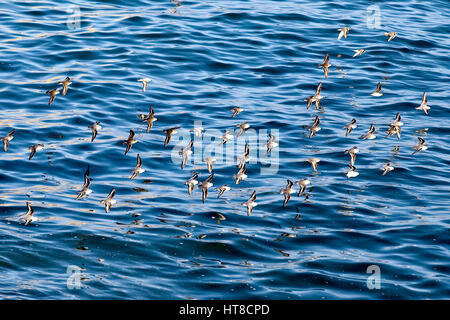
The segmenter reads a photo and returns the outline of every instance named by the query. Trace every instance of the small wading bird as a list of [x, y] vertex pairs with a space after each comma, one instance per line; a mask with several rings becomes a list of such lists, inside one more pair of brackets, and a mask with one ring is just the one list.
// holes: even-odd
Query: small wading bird
[[316, 158], [310, 158], [306, 160], [306, 161], [310, 163], [315, 173], [316, 171], [317, 173], [317, 165], [320, 161], [320, 159]]
[[375, 130], [374, 124], [372, 123], [368, 132], [360, 137], [362, 138], [360, 139], [367, 140], [365, 139], [371, 140], [376, 138], [376, 135], [374, 134]]
[[185, 169], [184, 168], [187, 162], [189, 155], [193, 154], [192, 153], [191, 149], [193, 146], [194, 141], [192, 139], [189, 144], [183, 149], [180, 152], [179, 150], [179, 155], [181, 155], [182, 156], [181, 169]]
[[46, 91], [46, 94], [50, 96], [49, 99], [48, 105], [51, 105], [54, 100], [56, 95], [60, 93], [59, 89], [56, 88], [51, 90]]
[[400, 126], [398, 127], [403, 126], [403, 122], [401, 121], [401, 117], [399, 112], [398, 111], [395, 117], [394, 122], [389, 125]]
[[244, 111], [244, 109], [239, 107], [235, 107], [233, 108], [229, 111], [233, 112], [232, 118], [233, 116], [233, 118], [238, 114], [243, 111]]
[[95, 123], [87, 127], [91, 129], [92, 133], [91, 141], [92, 143], [95, 139], [97, 135], [99, 130], [103, 128], [100, 125], [100, 121], [96, 121]]
[[294, 183], [299, 184], [300, 189], [298, 193], [298, 197], [304, 193], [306, 189], [306, 188], [310, 183], [311, 182], [307, 179], [302, 179]]
[[204, 128], [200, 127], [195, 127], [195, 128], [190, 130], [190, 132], [193, 132], [196, 137], [201, 138], [203, 133], [205, 130]]
[[293, 183], [292, 181], [288, 179], [287, 182], [287, 186], [284, 188], [280, 189], [280, 194], [284, 194], [284, 201], [282, 207], [285, 208], [289, 200], [290, 200], [291, 194], [295, 192], [292, 187], [293, 187]]
[[357, 147], [353, 147], [349, 149], [344, 151], [345, 154], [349, 154], [350, 156], [350, 163], [353, 167], [354, 166], [356, 158], [356, 154], [360, 151], [359, 150]]
[[349, 27], [344, 27], [337, 30], [341, 32], [339, 34], [338, 36], [338, 40], [340, 40], [343, 36], [345, 40], [346, 39], [349, 32], [351, 28]]
[[73, 83], [71, 82], [69, 77], [66, 77], [64, 81], [61, 81], [56, 84], [64, 86], [63, 87], [62, 95], [65, 96], [68, 90], [69, 85]]
[[421, 151], [427, 150], [428, 148], [425, 144], [425, 140], [423, 138], [419, 137], [418, 138], [419, 142], [418, 145], [414, 146], [413, 145], [413, 149], [415, 149], [416, 150], [412, 153], [413, 155]]
[[212, 173], [213, 165], [213, 164], [217, 159], [213, 157], [209, 157], [203, 160], [206, 162], [208, 171], [210, 173]]
[[321, 130], [320, 126], [319, 128], [320, 121], [318, 116], [315, 116], [315, 118], [313, 124], [308, 130], [310, 131], [309, 138], [312, 138], [317, 132]]
[[219, 191], [218, 197], [216, 198], [220, 198], [226, 191], [228, 191], [232, 189], [227, 185], [225, 184], [217, 188], [214, 189], [217, 191]]
[[234, 137], [230, 132], [229, 130], [226, 130], [225, 134], [220, 137], [222, 140], [221, 144], [223, 145], [224, 144], [228, 141], [234, 138]]
[[44, 144], [38, 143], [40, 144], [33, 145], [29, 147], [30, 154], [29, 159], [30, 160], [32, 159], [36, 152], [44, 149]]
[[398, 33], [396, 32], [390, 31], [392, 32], [388, 32], [384, 33], [385, 38], [386, 37], [389, 36], [389, 38], [387, 40], [388, 42], [395, 38], [396, 37]]
[[269, 140], [265, 146], [267, 147], [266, 155], [268, 155], [274, 148], [278, 146], [278, 144], [275, 140], [275, 136], [274, 136], [271, 134], [269, 134]]
[[199, 174], [198, 173], [194, 173], [192, 177], [187, 181], [186, 180], [185, 185], [187, 185], [188, 189], [188, 193], [190, 196], [193, 190], [194, 190], [194, 186], [198, 184], [198, 180], [197, 179]]
[[236, 125], [236, 127], [239, 127], [239, 131], [236, 137], [238, 137], [242, 135], [250, 126], [249, 122], [244, 122], [244, 123]]
[[90, 184], [91, 180], [89, 177], [90, 171], [90, 167], [88, 164], [88, 167], [84, 175], [84, 183], [81, 190], [78, 193], [75, 199], [76, 200], [77, 200], [86, 196], [92, 193], [92, 190], [89, 189]]
[[157, 121], [157, 119], [154, 115], [155, 113], [152, 107], [150, 106], [148, 115], [145, 115], [141, 114], [140, 117], [142, 121], [143, 122], [147, 122], [147, 126], [146, 133], [148, 133], [153, 126], [153, 122]]
[[26, 203], [27, 207], [27, 212], [23, 218], [24, 224], [24, 225], [28, 225], [29, 223], [38, 220], [33, 216], [34, 214], [34, 210], [31, 206], [31, 204], [28, 200]]
[[134, 170], [132, 170], [132, 175], [130, 176], [130, 180], [134, 179], [136, 177], [140, 174], [146, 171], [144, 170], [146, 169], [142, 169], [142, 162], [141, 158], [139, 154], [137, 154], [137, 160], [136, 165]]
[[320, 109], [320, 101], [323, 97], [321, 95], [322, 86], [322, 82], [320, 82], [317, 87], [315, 94], [312, 96], [310, 96], [302, 101], [307, 101], [307, 109], [308, 111], [310, 107], [313, 102], [315, 102], [316, 111]]
[[323, 63], [318, 66], [319, 68], [323, 68], [325, 76], [325, 78], [328, 78], [329, 72], [329, 67], [332, 65], [329, 62], [329, 55], [330, 54], [326, 53]]
[[165, 148], [167, 146], [171, 139], [172, 135], [177, 133], [177, 130], [181, 127], [172, 127], [174, 128], [164, 129], [163, 132], [167, 134], [166, 135], [164, 143]]
[[247, 216], [250, 216], [251, 212], [252, 213], [254, 206], [255, 208], [258, 204], [255, 202], [256, 198], [256, 191], [253, 191], [252, 195], [251, 196], [247, 202], [245, 202], [241, 203], [242, 206], [246, 206], [247, 208]]
[[249, 153], [249, 146], [246, 142], [244, 152], [242, 156], [238, 159], [238, 162], [237, 166], [238, 168], [242, 168], [245, 164], [247, 162], [250, 160]]
[[381, 91], [381, 82], [378, 82], [377, 86], [375, 90], [375, 91], [370, 94], [372, 96], [377, 96], [375, 97], [381, 96], [384, 94]]
[[430, 110], [430, 106], [427, 105], [427, 103], [428, 101], [426, 92], [424, 92], [422, 97], [422, 101], [420, 106], [415, 109], [424, 111], [425, 114], [428, 115], [428, 110]]
[[356, 53], [352, 56], [355, 57], [361, 55], [367, 51], [364, 49], [356, 49], [358, 50], [354, 50], [352, 51]]
[[401, 133], [401, 127], [393, 124], [390, 124], [388, 130], [384, 132], [388, 133], [387, 134], [386, 138], [388, 138], [393, 135], [396, 134], [398, 139], [400, 139]]
[[389, 172], [395, 169], [393, 168], [395, 167], [391, 166], [391, 163], [389, 162], [384, 165], [384, 166], [379, 169], [384, 171], [382, 173], [383, 176], [387, 174]]
[[142, 82], [142, 91], [145, 92], [149, 82], [153, 81], [152, 80], [148, 78], [144, 78], [136, 80], [139, 82]]
[[343, 127], [346, 129], [346, 136], [348, 136], [350, 134], [352, 130], [357, 128], [356, 121], [357, 120], [353, 118], [350, 123]]
[[116, 204], [116, 200], [112, 198], [114, 197], [116, 192], [115, 188], [112, 188], [109, 194], [106, 199], [105, 199], [100, 202], [104, 205], [105, 209], [105, 212], [108, 213], [109, 213], [112, 205]]
[[198, 187], [202, 189], [202, 202], [205, 203], [208, 193], [208, 188], [212, 187], [214, 185], [211, 182], [214, 176], [214, 174], [211, 174], [206, 180], [198, 184]]
[[135, 138], [134, 140], [135, 132], [132, 130], [130, 130], [129, 136], [126, 141], [125, 139], [123, 142], [124, 146], [125, 144], [126, 146], [125, 156], [127, 154], [133, 145], [134, 144], [138, 142]]
[[233, 175], [232, 178], [235, 179], [235, 183], [236, 185], [238, 184], [248, 177], [245, 173], [246, 171], [246, 164], [244, 163], [242, 167], [241, 166], [237, 174]]
[[7, 152], [9, 145], [10, 141], [14, 139], [14, 136], [13, 136], [16, 130], [14, 129], [12, 129], [7, 135], [1, 138], [1, 140], [3, 143], [3, 151], [6, 152]]

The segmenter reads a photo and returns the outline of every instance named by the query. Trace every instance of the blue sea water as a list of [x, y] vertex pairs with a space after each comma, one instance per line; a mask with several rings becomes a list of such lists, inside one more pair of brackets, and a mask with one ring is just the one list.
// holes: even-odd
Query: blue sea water
[[[9, 299], [450, 299], [450, 209], [449, 102], [450, 6], [448, 1], [228, 1], [182, 1], [178, 6], [168, 0], [104, 1], [22, 1], [0, 1], [0, 136], [17, 129], [7, 152], [0, 151], [0, 298]], [[184, 182], [198, 171], [200, 182], [209, 176], [200, 147], [221, 143], [217, 136], [247, 120], [251, 126], [247, 133], [253, 158], [247, 165], [248, 178], [236, 186], [232, 177], [238, 171], [234, 162], [217, 160], [213, 167], [213, 186], [204, 205], [200, 188], [188, 196]], [[196, 139], [194, 153], [183, 171], [180, 167], [177, 145], [200, 120], [209, 141]], [[285, 209], [280, 189], [303, 177], [312, 181], [304, 197], [293, 194]], [[47, 92], [68, 75], [73, 83], [65, 96], [59, 95], [49, 107]], [[345, 175], [349, 158], [343, 151], [355, 145], [360, 149], [355, 164], [360, 175], [349, 180]], [[313, 94], [319, 82], [323, 82], [321, 110], [307, 109], [303, 99]], [[400, 140], [383, 133], [399, 111], [404, 123]], [[89, 164], [92, 193], [86, 199], [74, 200]], [[273, 132], [279, 144], [268, 159], [273, 167], [262, 161], [267, 134]], [[157, 120], [148, 134], [139, 114], [146, 112], [153, 106]], [[115, 187], [117, 202], [107, 214], [100, 202]], [[25, 226], [21, 220], [29, 200], [38, 220]], [[133, 128], [138, 141], [126, 156], [122, 142]], [[130, 172], [135, 166], [138, 152], [147, 171], [130, 181]], [[256, 189], [258, 205], [248, 217], [244, 203]], [[307, 128], [318, 114], [322, 130], [310, 139]], [[428, 93], [429, 116], [414, 108], [420, 104], [424, 90]], [[327, 80], [319, 66], [327, 52], [330, 56], [330, 74]], [[99, 120], [103, 128], [91, 144], [89, 125]], [[378, 132], [375, 140], [360, 140], [373, 122]], [[29, 161], [28, 147], [38, 142], [46, 146]], [[181, 126], [166, 148], [164, 129]], [[425, 139], [429, 149], [412, 155], [419, 136]], [[347, 138], [343, 126], [356, 117], [358, 126]], [[233, 188], [218, 199], [214, 188], [224, 183]], [[337, 40], [339, 27], [351, 26], [347, 39]], [[383, 177], [380, 168], [389, 160], [396, 169]], [[305, 160], [311, 157], [320, 158], [317, 174]], [[152, 78], [145, 93], [137, 80], [144, 77]], [[381, 80], [383, 97], [369, 96]], [[389, 43], [383, 34], [395, 30], [399, 35]], [[232, 119], [230, 109], [236, 106], [246, 109]], [[353, 58], [353, 49], [367, 49], [363, 55]], [[225, 154], [233, 160], [241, 152]], [[366, 272], [371, 265], [380, 273]]]

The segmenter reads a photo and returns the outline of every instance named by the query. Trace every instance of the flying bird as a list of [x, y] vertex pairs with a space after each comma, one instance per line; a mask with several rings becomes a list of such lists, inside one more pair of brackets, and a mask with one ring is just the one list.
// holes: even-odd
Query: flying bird
[[356, 158], [356, 154], [359, 153], [359, 148], [357, 147], [353, 147], [349, 149], [344, 151], [345, 154], [349, 154], [350, 156], [350, 163], [353, 167], [354, 166]]
[[346, 130], [346, 136], [348, 136], [350, 134], [352, 130], [357, 128], [356, 121], [357, 120], [353, 118], [349, 124], [348, 124], [344, 127]]
[[51, 90], [46, 91], [46, 94], [50, 96], [49, 99], [48, 105], [51, 105], [54, 100], [56, 95], [59, 94], [60, 90], [56, 88]]
[[238, 159], [238, 163], [237, 166], [238, 168], [242, 168], [243, 165], [250, 160], [249, 153], [249, 146], [246, 142], [243, 155]]
[[213, 168], [213, 164], [217, 159], [213, 157], [209, 157], [203, 160], [206, 162], [207, 166], [208, 172], [211, 173]]
[[229, 111], [233, 112], [232, 118], [233, 116], [233, 118], [238, 114], [243, 111], [244, 111], [244, 109], [239, 107], [235, 107], [233, 108]]
[[305, 161], [308, 161], [310, 163], [315, 173], [316, 171], [317, 173], [317, 165], [320, 161], [320, 159], [316, 158], [310, 158]]
[[185, 183], [188, 187], [188, 193], [190, 196], [193, 190], [194, 190], [194, 186], [198, 184], [198, 180], [197, 179], [199, 174], [198, 173], [194, 173], [192, 177], [187, 181]]
[[208, 188], [212, 187], [213, 185], [211, 182], [214, 176], [214, 174], [211, 174], [206, 180], [198, 184], [198, 187], [202, 189], [202, 202], [205, 203], [207, 196], [208, 192]]
[[154, 115], [156, 114], [151, 106], [149, 108], [149, 113], [150, 114], [146, 115], [141, 114], [140, 119], [141, 117], [142, 122], [147, 122], [147, 126], [146, 133], [148, 133], [153, 126], [153, 122], [157, 121], [157, 119]]
[[1, 138], [1, 139], [3, 143], [3, 148], [4, 152], [7, 152], [9, 145], [10, 141], [14, 139], [14, 137], [15, 129], [12, 129], [7, 135]]
[[423, 138], [419, 137], [418, 138], [419, 142], [418, 145], [414, 146], [413, 145], [413, 149], [415, 149], [415, 152], [414, 150], [413, 155], [421, 151], [429, 149], [427, 148], [429, 147], [425, 145], [425, 140]]
[[205, 130], [204, 128], [200, 127], [195, 127], [195, 128], [190, 130], [190, 132], [194, 132], [194, 135], [199, 138], [201, 138], [203, 133]]
[[378, 82], [376, 89], [369, 95], [374, 96], [381, 96], [384, 94], [381, 91], [381, 82]]
[[220, 198], [226, 191], [228, 191], [232, 189], [227, 185], [225, 184], [223, 185], [214, 189], [217, 191], [219, 191], [218, 197], [216, 198]]
[[111, 206], [115, 204], [116, 202], [116, 200], [112, 198], [114, 197], [116, 192], [115, 188], [112, 188], [106, 199], [102, 200], [101, 202], [105, 207], [105, 212], [108, 213], [110, 212]]
[[267, 147], [266, 155], [268, 155], [273, 149], [279, 145], [275, 140], [275, 136], [274, 136], [271, 134], [269, 134], [269, 140], [266, 145]]
[[339, 34], [338, 36], [338, 40], [340, 40], [343, 36], [345, 40], [346, 39], [349, 32], [351, 28], [349, 27], [344, 27], [337, 30], [341, 32]]
[[33, 145], [29, 147], [30, 154], [29, 159], [30, 160], [32, 159], [36, 152], [44, 149], [44, 144], [40, 143], [39, 144]]
[[222, 140], [221, 144], [223, 145], [224, 144], [230, 140], [234, 138], [234, 137], [230, 132], [229, 130], [226, 130], [225, 134], [220, 137]]
[[250, 126], [249, 122], [244, 122], [244, 123], [236, 125], [238, 128], [239, 126], [239, 131], [236, 137], [238, 137], [242, 135]]
[[364, 49], [356, 49], [358, 50], [354, 50], [352, 51], [356, 53], [352, 56], [355, 57], [361, 55], [367, 51]]
[[293, 187], [293, 183], [292, 181], [288, 179], [287, 182], [287, 186], [284, 188], [280, 189], [280, 194], [284, 194], [284, 197], [283, 208], [286, 207], [287, 204], [290, 199], [291, 195], [291, 194], [295, 192], [292, 187]]
[[166, 133], [165, 141], [164, 142], [164, 146], [166, 147], [170, 141], [172, 136], [172, 135], [177, 133], [177, 130], [181, 127], [172, 127], [174, 128], [165, 129], [162, 131]]
[[257, 203], [255, 202], [256, 198], [256, 191], [253, 191], [252, 195], [251, 196], [247, 202], [245, 202], [241, 203], [242, 206], [246, 206], [247, 208], [247, 214], [249, 217], [253, 210], [253, 208], [257, 206]]
[[185, 169], [184, 168], [187, 162], [189, 155], [193, 154], [192, 153], [191, 149], [192, 149], [194, 141], [192, 139], [189, 144], [186, 147], [179, 151], [179, 155], [181, 155], [182, 156], [181, 169]]
[[428, 115], [428, 110], [430, 110], [430, 106], [427, 105], [427, 103], [428, 101], [426, 92], [424, 92], [422, 97], [422, 101], [420, 106], [415, 109], [424, 111], [425, 114]]
[[84, 175], [84, 183], [82, 188], [78, 193], [75, 199], [76, 200], [77, 200], [86, 196], [92, 193], [92, 190], [89, 189], [90, 184], [91, 180], [89, 177], [90, 171], [90, 167], [88, 164], [88, 167]]
[[361, 139], [365, 140], [366, 139], [371, 140], [376, 138], [376, 135], [374, 134], [375, 130], [374, 124], [372, 123], [368, 132], [365, 134], [361, 136]]
[[126, 148], [125, 155], [127, 154], [133, 145], [134, 144], [138, 142], [135, 138], [134, 140], [135, 132], [132, 130], [130, 130], [129, 136], [126, 141], [125, 139], [123, 142], [123, 144], [127, 146]]
[[149, 82], [153, 81], [152, 80], [148, 78], [144, 78], [136, 80], [139, 82], [142, 82], [142, 91], [145, 92]]
[[387, 40], [388, 42], [395, 38], [396, 37], [398, 33], [396, 32], [390, 31], [392, 32], [388, 32], [384, 33], [385, 37], [389, 36], [389, 38]]
[[298, 193], [298, 197], [303, 194], [306, 189], [306, 188], [310, 183], [311, 182], [307, 179], [302, 179], [294, 183], [299, 184], [300, 188], [299, 192]]
[[136, 165], [134, 170], [132, 170], [132, 174], [130, 178], [130, 180], [134, 179], [136, 177], [140, 174], [146, 171], [144, 170], [146, 169], [142, 169], [142, 160], [139, 154], [137, 154], [137, 160]]
[[391, 166], [391, 162], [390, 164], [389, 162], [384, 165], [384, 166], [379, 169], [384, 171], [383, 172], [382, 174], [383, 176], [385, 175], [389, 172], [395, 169], [393, 168], [395, 167]]
[[69, 85], [73, 83], [70, 81], [70, 77], [66, 77], [64, 81], [62, 81], [58, 82], [58, 85], [62, 85], [63, 87], [62, 95], [65, 96], [68, 90]]
[[396, 134], [398, 139], [400, 139], [401, 133], [401, 127], [397, 125], [393, 124], [390, 124], [388, 130], [384, 132], [388, 133], [387, 134], [386, 138], [387, 138], [395, 134]]
[[319, 68], [323, 68], [325, 76], [325, 78], [328, 78], [329, 72], [329, 67], [332, 65], [329, 62], [329, 55], [330, 54], [326, 53], [323, 63], [318, 66]]
[[91, 129], [92, 133], [91, 141], [92, 143], [95, 139], [97, 135], [99, 130], [103, 128], [100, 125], [100, 121], [96, 121], [95, 123], [87, 127]]
[[312, 138], [317, 132], [321, 130], [320, 126], [319, 128], [320, 120], [319, 118], [316, 114], [314, 121], [312, 125], [308, 130], [310, 131], [309, 138]]
[[26, 203], [27, 207], [27, 212], [24, 217], [23, 219], [24, 221], [24, 225], [28, 225], [31, 222], [35, 221], [37, 219], [33, 216], [34, 214], [34, 210], [31, 206], [31, 204], [28, 200]]
[[240, 168], [237, 174], [233, 175], [232, 178], [235, 179], [235, 184], [238, 184], [248, 177], [245, 173], [246, 171], [246, 164], [244, 163]]

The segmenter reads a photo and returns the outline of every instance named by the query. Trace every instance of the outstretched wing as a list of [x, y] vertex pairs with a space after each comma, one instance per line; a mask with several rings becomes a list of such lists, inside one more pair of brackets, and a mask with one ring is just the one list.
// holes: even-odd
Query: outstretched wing
[[112, 189], [107, 197], [108, 200], [110, 200], [114, 197], [116, 192], [115, 188], [112, 188]]
[[256, 191], [253, 191], [253, 192], [249, 200], [251, 202], [253, 202], [256, 198]]

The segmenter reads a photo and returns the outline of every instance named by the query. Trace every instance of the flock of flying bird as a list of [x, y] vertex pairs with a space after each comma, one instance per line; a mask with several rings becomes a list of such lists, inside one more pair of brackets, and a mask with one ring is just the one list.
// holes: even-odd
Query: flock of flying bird
[[[208, 194], [208, 189], [213, 186], [212, 181], [214, 175], [212, 171], [215, 158], [211, 157], [204, 159], [210, 176], [200, 183], [197, 179], [200, 174], [196, 173], [185, 183], [189, 196], [193, 192], [196, 185], [202, 190], [202, 200], [204, 204]], [[249, 146], [247, 142], [243, 154], [238, 160], [237, 166], [239, 170], [233, 177], [236, 185], [247, 178], [246, 171], [246, 164], [249, 160]], [[356, 154], [360, 151], [356, 146], [344, 151], [350, 158], [349, 170], [346, 174], [347, 178], [353, 178], [359, 175], [355, 168]], [[401, 115], [397, 113], [393, 122], [389, 124], [386, 138], [395, 134], [400, 140], [402, 124]], [[223, 144], [235, 137], [241, 136], [251, 126], [247, 121], [236, 126], [239, 130], [234, 137], [231, 130], [227, 130], [221, 138]], [[307, 111], [314, 102], [316, 110], [320, 110], [322, 83], [320, 82], [317, 87], [315, 94], [304, 99], [307, 104]], [[84, 184], [75, 198], [77, 200], [85, 197], [93, 192], [89, 188], [91, 180], [89, 176], [90, 168], [89, 165], [84, 175]], [[157, 119], [151, 106], [148, 114], [140, 114], [139, 119], [147, 124], [146, 134], [152, 129], [154, 123]], [[279, 190], [284, 196], [283, 208], [287, 205], [292, 193], [296, 192], [293, 187], [295, 183], [288, 179], [286, 187]], [[181, 170], [186, 166], [194, 142], [192, 139], [189, 144], [180, 150], [178, 154], [182, 157]], [[104, 205], [106, 214], [116, 202], [114, 198], [116, 190], [112, 188], [108, 196], [100, 202]], [[253, 208], [257, 206], [255, 190], [247, 201], [240, 204], [247, 207], [247, 216], [252, 213]], [[129, 152], [133, 145], [137, 142], [134, 131], [130, 129], [128, 138], [122, 142], [126, 146], [125, 155]], [[28, 200], [26, 203], [28, 211], [21, 220], [27, 225], [31, 222], [36, 220], [31, 204]], [[314, 137], [320, 129], [320, 118], [316, 115], [312, 124], [308, 129], [310, 138]], [[138, 153], [136, 166], [129, 179], [133, 179], [146, 170], [142, 168], [142, 159]], [[9, 144], [14, 137], [15, 129], [12, 129], [7, 135], [1, 138], [4, 152], [8, 150]], [[165, 135], [164, 147], [168, 145], [172, 137], [180, 127], [175, 127], [162, 130]], [[102, 128], [98, 120], [88, 127], [92, 130], [91, 142], [93, 142]], [[298, 197], [304, 193], [310, 182], [307, 178], [295, 181], [299, 186]], [[427, 95], [424, 91], [421, 104], [415, 109], [423, 111], [427, 116], [430, 108], [427, 103]], [[276, 141], [276, 137], [271, 134], [266, 145], [267, 150], [266, 155], [279, 145]], [[364, 140], [371, 140], [376, 138], [375, 125], [372, 123], [368, 132], [360, 137]], [[45, 92], [49, 97], [48, 105], [52, 104], [61, 90], [59, 87]], [[64, 81], [58, 82], [58, 86], [62, 86], [62, 96], [66, 95], [69, 87], [72, 83], [70, 78], [66, 77]], [[323, 68], [326, 79], [329, 75], [330, 59], [327, 53], [322, 64], [317, 67]], [[29, 147], [30, 152], [29, 161], [39, 151], [44, 149], [44, 145], [40, 143]], [[418, 137], [419, 142], [413, 148], [415, 153], [428, 149], [423, 138]], [[346, 129], [345, 136], [350, 135], [352, 131], [358, 127], [354, 118], [343, 128]], [[344, 27], [339, 29], [338, 41], [342, 38], [346, 39], [351, 27]], [[218, 192], [218, 198], [232, 188], [225, 184], [214, 189]], [[395, 169], [390, 162], [381, 167], [382, 176]], [[320, 158], [309, 158], [308, 161], [316, 173]], [[370, 96], [379, 97], [383, 95], [380, 81], [376, 88]], [[144, 78], [138, 80], [142, 85], [142, 91], [145, 92], [151, 79]], [[199, 126], [191, 130], [196, 137], [201, 137], [204, 129]], [[236, 107], [230, 110], [233, 118], [245, 109]], [[389, 37], [387, 41], [391, 41], [397, 36], [397, 32], [387, 32], [384, 36]], [[356, 49], [353, 58], [365, 53], [366, 49]]]

